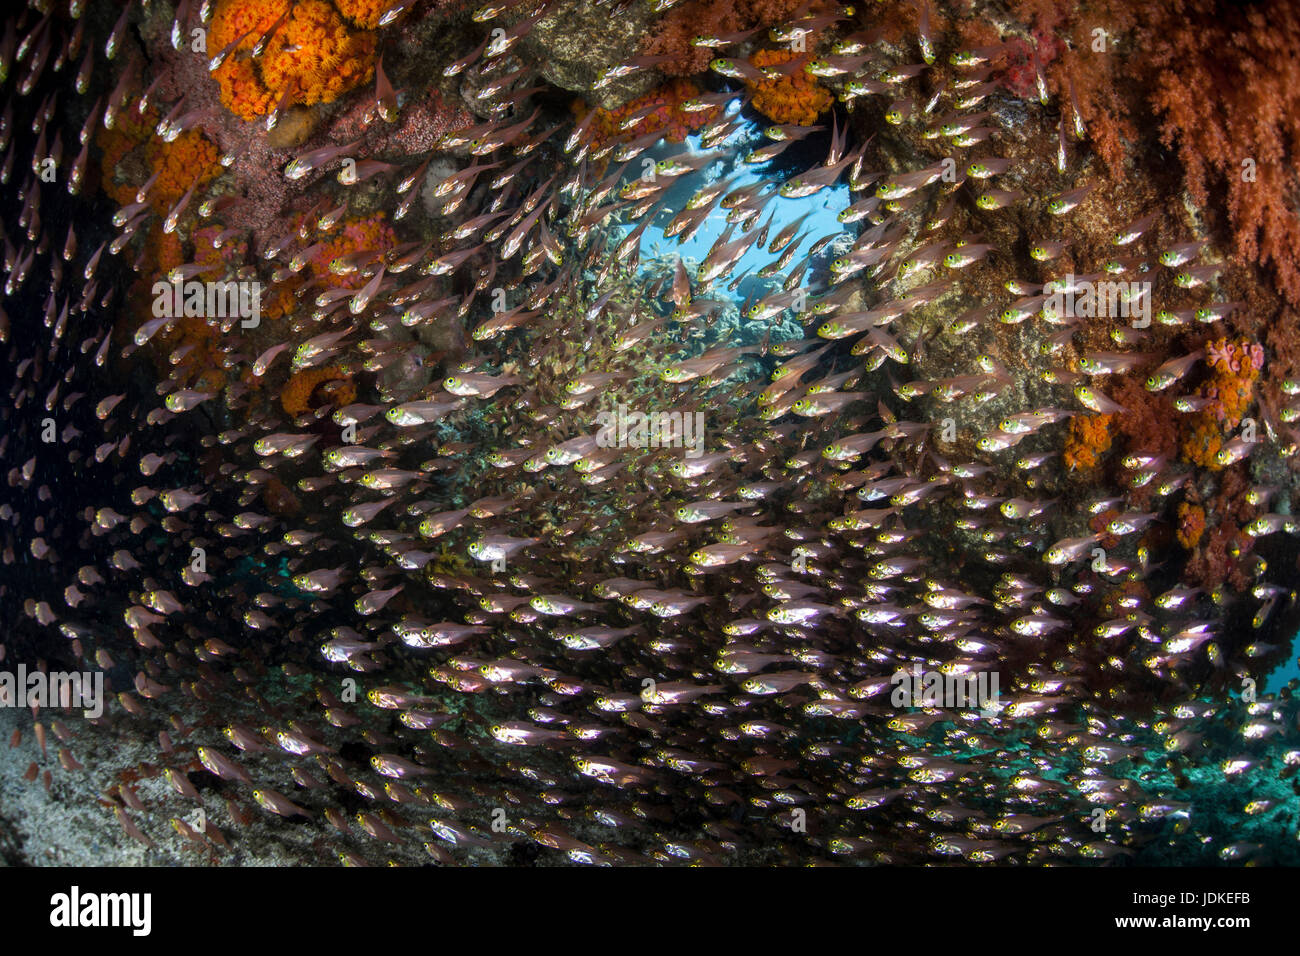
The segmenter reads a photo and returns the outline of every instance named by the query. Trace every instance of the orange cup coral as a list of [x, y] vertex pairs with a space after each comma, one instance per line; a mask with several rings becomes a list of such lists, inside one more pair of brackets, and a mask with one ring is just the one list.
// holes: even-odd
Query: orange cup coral
[[[157, 138], [150, 139], [145, 148], [145, 155], [151, 169], [159, 174], [147, 197], [152, 207], [161, 215], [166, 215], [183, 195], [197, 183], [200, 189], [221, 172], [219, 149], [196, 128], [184, 132], [169, 144]], [[193, 212], [199, 204], [195, 201], [194, 206], [186, 211]]]
[[[151, 108], [142, 117], [134, 110], [121, 111], [112, 130], [106, 130], [95, 140], [101, 151], [101, 184], [106, 194], [120, 205], [134, 204], [137, 190], [144, 183], [137, 164], [128, 163], [128, 157], [141, 157], [152, 172], [158, 174], [145, 198], [156, 213], [165, 216], [184, 193], [197, 182], [200, 188], [221, 173], [219, 148], [197, 128], [186, 130], [170, 143], [152, 134], [159, 115]], [[134, 181], [130, 171], [137, 172]]]
[[[269, 113], [284, 98], [287, 103], [308, 105], [332, 101], [372, 77], [376, 45], [371, 33], [352, 29], [327, 0], [220, 0], [213, 17], [209, 44], [215, 54], [243, 35], [235, 50], [214, 74], [219, 84], [221, 101], [232, 113], [246, 120]], [[261, 57], [255, 61], [239, 54], [250, 50], [288, 10], [288, 15], [271, 37]]]
[[393, 0], [334, 0], [334, 5], [340, 14], [355, 26], [367, 30], [372, 30], [378, 28], [380, 18], [387, 8], [392, 6]]
[[1069, 469], [1090, 470], [1097, 466], [1101, 457], [1110, 449], [1113, 439], [1112, 423], [1113, 415], [1079, 416], [1071, 417], [1063, 455], [1064, 462]]
[[1201, 395], [1210, 400], [1209, 405], [1191, 417], [1181, 445], [1184, 460], [1212, 470], [1221, 470], [1218, 454], [1227, 435], [1241, 423], [1254, 398], [1254, 387], [1264, 363], [1263, 348], [1259, 345], [1246, 342], [1232, 343], [1225, 338], [1211, 341], [1206, 346], [1206, 361], [1213, 373], [1201, 388]]
[[275, 97], [262, 81], [252, 61], [245, 56], [289, 8], [289, 0], [220, 0], [214, 11], [209, 34], [209, 52], [214, 56], [242, 35], [235, 52], [228, 56], [214, 74], [219, 84], [221, 101], [226, 108], [244, 120], [268, 113], [275, 106]]
[[820, 114], [829, 109], [833, 102], [833, 96], [802, 68], [811, 58], [811, 52], [803, 53], [777, 49], [756, 51], [750, 59], [752, 65], [761, 69], [797, 61], [796, 67], [791, 73], [772, 79], [746, 81], [753, 105], [757, 110], [777, 124], [813, 125]]
[[1205, 511], [1201, 506], [1183, 502], [1178, 507], [1177, 513], [1178, 517], [1177, 539], [1182, 546], [1188, 550], [1193, 550], [1200, 541], [1205, 531], [1206, 521]]

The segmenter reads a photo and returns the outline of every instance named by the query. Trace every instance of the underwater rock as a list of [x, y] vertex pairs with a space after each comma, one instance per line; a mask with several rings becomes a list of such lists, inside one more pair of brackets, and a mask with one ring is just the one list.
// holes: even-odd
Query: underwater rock
[[[0, 853], [13, 862], [453, 864], [1295, 863], [1297, 569], [1298, 325], [1275, 241], [1242, 249], [1231, 199], [1171, 169], [1139, 83], [1144, 36], [1166, 20], [1149, 4], [1098, 7], [1122, 43], [1097, 62], [1082, 7], [891, 0], [878, 4], [531, 2], [486, 6], [347, 2], [82, 5], [32, 2], [9, 17], [0, 47], [0, 189], [5, 237], [0, 404], [0, 724]], [[18, 670], [101, 687], [91, 697], [18, 698]], [[201, 52], [179, 41], [204, 26], [224, 43]], [[1164, 85], [1160, 99], [1175, 128], [1187, 117]]]
[[581, 0], [562, 0], [547, 5], [546, 12], [520, 43], [520, 50], [538, 70], [539, 76], [555, 87], [582, 95], [596, 105], [611, 109], [647, 91], [656, 84], [654, 76], [646, 72], [616, 79], [604, 86], [596, 86], [604, 73], [634, 56], [638, 42], [655, 18], [647, 3], [622, 4], [616, 15], [604, 7]]

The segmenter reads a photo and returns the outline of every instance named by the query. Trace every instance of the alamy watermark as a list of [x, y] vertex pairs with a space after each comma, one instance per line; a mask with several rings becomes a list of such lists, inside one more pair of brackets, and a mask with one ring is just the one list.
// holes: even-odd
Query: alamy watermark
[[215, 282], [158, 280], [152, 287], [153, 301], [153, 314], [155, 318], [199, 317], [206, 318], [239, 318], [243, 329], [257, 328], [260, 323], [261, 282], [256, 280], [248, 281], [223, 281]]
[[1150, 325], [1152, 314], [1151, 282], [1147, 281], [1101, 281], [1077, 280], [1071, 272], [1063, 278], [1049, 283], [1045, 290], [1048, 294], [1043, 307], [1045, 313], [1059, 317], [1099, 318], [1132, 318], [1134, 328], [1145, 328]]
[[668, 411], [664, 412], [643, 412], [631, 409], [625, 404], [619, 404], [612, 410], [604, 410], [597, 414], [596, 421], [600, 428], [595, 438], [599, 448], [683, 448], [687, 459], [699, 458], [703, 454], [705, 425], [703, 412]]
[[104, 892], [82, 892], [79, 886], [73, 885], [67, 893], [55, 893], [50, 899], [50, 925], [55, 928], [129, 928], [134, 936], [141, 937], [151, 935], [152, 894], [145, 892], [116, 893]]
[[57, 672], [29, 671], [25, 664], [19, 664], [16, 672], [0, 671], [0, 706], [23, 708], [35, 706], [46, 708], [80, 707], [88, 719], [96, 719], [104, 713], [104, 675], [103, 671], [85, 672]]
[[947, 673], [940, 671], [923, 671], [919, 663], [913, 665], [912, 670], [900, 669], [889, 678], [893, 687], [890, 700], [895, 708], [916, 707], [951, 709], [975, 708], [986, 716], [996, 715], [1000, 708], [999, 672], [995, 671], [984, 671], [960, 673]]

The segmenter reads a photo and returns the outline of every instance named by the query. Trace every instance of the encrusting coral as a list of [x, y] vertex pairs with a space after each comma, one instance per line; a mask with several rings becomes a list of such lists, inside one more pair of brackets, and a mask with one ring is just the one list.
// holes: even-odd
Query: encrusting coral
[[397, 245], [397, 236], [382, 212], [372, 216], [350, 219], [335, 227], [329, 236], [313, 239], [314, 252], [307, 258], [307, 264], [313, 276], [329, 285], [357, 288], [369, 278], [351, 264], [357, 257], [367, 260], [382, 256]]
[[[697, 130], [715, 118], [719, 111], [717, 107], [693, 111], [681, 109], [682, 104], [700, 95], [699, 87], [687, 80], [676, 79], [613, 110], [597, 108], [592, 122], [591, 137], [593, 144], [598, 147], [610, 139], [629, 140], [651, 132], [659, 132], [668, 142], [682, 142], [688, 134]], [[579, 100], [573, 107], [580, 118], [588, 114], [585, 105]], [[624, 122], [635, 116], [640, 116], [629, 129], [623, 129]]]

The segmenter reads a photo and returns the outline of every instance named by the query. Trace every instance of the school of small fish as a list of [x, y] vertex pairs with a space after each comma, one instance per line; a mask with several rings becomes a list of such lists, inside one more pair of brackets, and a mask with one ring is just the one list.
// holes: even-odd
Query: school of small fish
[[[290, 197], [275, 222], [255, 218], [246, 186], [230, 171], [191, 186], [165, 215], [142, 194], [123, 208], [95, 192], [98, 136], [128, 114], [158, 110], [158, 139], [230, 120], [150, 85], [147, 22], [170, 21], [173, 46], [212, 19], [213, 0], [32, 0], [5, 20], [0, 46], [0, 175], [4, 268], [0, 421], [0, 666], [105, 671], [113, 691], [102, 718], [45, 707], [9, 745], [33, 750], [28, 784], [57, 792], [91, 738], [159, 739], [154, 765], [171, 795], [148, 803], [125, 778], [105, 776], [98, 810], [157, 860], [235, 862], [254, 825], [312, 828], [311, 863], [719, 864], [1295, 861], [1300, 737], [1294, 700], [1261, 688], [1296, 631], [1289, 460], [1298, 446], [1285, 409], [1263, 409], [1259, 437], [1225, 440], [1220, 463], [1254, 467], [1254, 575], [1243, 594], [1185, 586], [1176, 556], [1151, 553], [1143, 532], [1168, 522], [1197, 469], [1167, 457], [1126, 460], [1127, 487], [1085, 486], [1067, 476], [1060, 448], [1075, 416], [1119, 414], [1107, 377], [1135, 372], [1192, 404], [1207, 352], [1174, 344], [1187, 329], [1223, 321], [1239, 303], [1217, 301], [1211, 246], [1195, 237], [1156, 242], [1162, 207], [1119, 208], [1089, 159], [1083, 118], [1069, 99], [1018, 100], [996, 85], [989, 49], [958, 49], [920, 3], [922, 29], [903, 46], [880, 42], [867, 11], [806, 4], [782, 24], [699, 41], [717, 53], [691, 107], [714, 116], [685, 144], [633, 130], [601, 140], [521, 50], [536, 24], [565, 12], [549, 0], [504, 0], [459, 21], [482, 43], [443, 66], [472, 84], [476, 119], [413, 156], [371, 155], [366, 143], [410, 108], [419, 91], [395, 88], [403, 35], [430, 5], [400, 0], [383, 12], [375, 79], [339, 104], [370, 106], [357, 135], [285, 150], [273, 177]], [[177, 318], [139, 313], [128, 288], [206, 275], [210, 262], [142, 272], [150, 231], [190, 237], [206, 226], [249, 253], [222, 276], [292, 300], [282, 316], [204, 316], [218, 379], [198, 375], [172, 334]], [[759, 149], [731, 156], [730, 138], [755, 121], [746, 86], [804, 66], [752, 67], [741, 50], [816, 36], [808, 69], [840, 98], [815, 128], [766, 124]], [[1153, 281], [1153, 323], [1057, 314], [1051, 294], [1109, 278]], [[362, 196], [386, 213], [397, 243], [340, 256], [323, 276], [303, 268]], [[981, 709], [894, 697], [896, 674], [997, 675], [1000, 695]], [[847, 185], [850, 199], [832, 232], [806, 217], [777, 228], [776, 205]], [[656, 442], [608, 439], [597, 414], [619, 408], [667, 416]], [[715, 243], [698, 263], [671, 248], [726, 216]], [[286, 411], [279, 390], [327, 369], [300, 411]], [[653, 56], [607, 68], [596, 88], [653, 70]], [[1027, 210], [1061, 224], [1055, 235], [1024, 235]], [[1099, 248], [1077, 248], [1085, 219], [1113, 237]], [[737, 188], [715, 166], [764, 172]], [[640, 243], [651, 223], [669, 238], [652, 252]], [[1053, 266], [1067, 250], [1080, 275]]]

